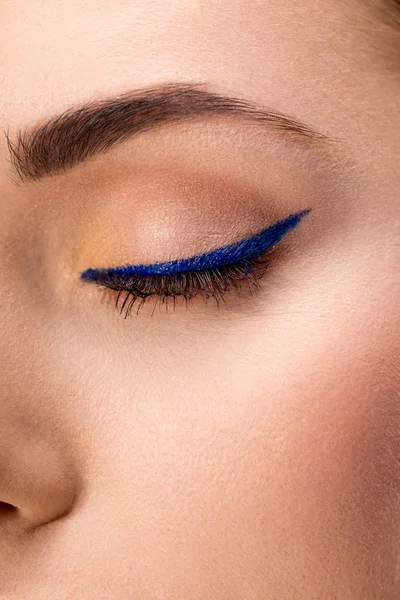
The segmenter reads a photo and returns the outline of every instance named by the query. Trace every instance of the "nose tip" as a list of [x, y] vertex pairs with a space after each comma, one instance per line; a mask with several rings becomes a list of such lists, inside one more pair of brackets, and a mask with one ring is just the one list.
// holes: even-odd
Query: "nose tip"
[[22, 436], [15, 436], [12, 441], [8, 434], [9, 444], [1, 443], [0, 452], [0, 531], [17, 531], [34, 529], [64, 516], [70, 512], [73, 506], [77, 491], [77, 480], [76, 473], [71, 460], [63, 448], [57, 447], [55, 443], [38, 438], [28, 440]]

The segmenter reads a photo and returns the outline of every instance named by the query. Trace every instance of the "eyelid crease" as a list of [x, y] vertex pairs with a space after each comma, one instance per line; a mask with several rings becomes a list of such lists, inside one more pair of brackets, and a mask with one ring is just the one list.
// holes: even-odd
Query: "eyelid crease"
[[312, 209], [307, 209], [298, 213], [293, 214], [252, 236], [235, 243], [209, 251], [193, 257], [163, 262], [157, 262], [153, 264], [129, 265], [121, 267], [102, 269], [89, 268], [81, 274], [81, 279], [90, 282], [96, 282], [104, 276], [110, 277], [115, 276], [126, 277], [138, 275], [144, 276], [163, 275], [170, 275], [174, 273], [182, 273], [216, 268], [226, 265], [231, 265], [247, 259], [262, 255], [281, 240], [283, 236], [298, 225], [300, 221]]

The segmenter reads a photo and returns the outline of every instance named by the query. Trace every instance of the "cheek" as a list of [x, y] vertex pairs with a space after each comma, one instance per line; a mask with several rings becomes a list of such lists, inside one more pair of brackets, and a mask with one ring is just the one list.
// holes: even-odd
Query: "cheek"
[[[284, 349], [285, 365], [262, 366], [256, 376], [249, 366], [237, 364], [248, 377], [240, 383], [234, 369], [233, 382], [224, 377], [226, 390], [212, 388], [215, 394], [205, 412], [204, 395], [195, 401], [203, 404], [203, 413], [197, 423], [193, 404], [179, 426], [181, 431], [174, 442], [180, 445], [169, 449], [180, 492], [174, 497], [180, 509], [164, 514], [165, 521], [186, 532], [183, 539], [195, 540], [191, 547], [196, 557], [212, 565], [213, 577], [222, 581], [228, 569], [232, 589], [248, 590], [258, 585], [271, 596], [286, 597], [294, 589], [303, 591], [304, 597], [327, 597], [328, 589], [344, 598], [379, 597], [384, 581], [390, 595], [395, 583], [398, 552], [399, 524], [397, 505], [400, 490], [399, 389], [396, 360], [399, 353], [397, 337], [390, 327], [384, 328], [382, 322], [360, 327], [356, 315], [338, 327], [332, 320], [332, 326], [311, 335], [314, 341], [310, 346], [293, 334], [292, 354]], [[212, 376], [207, 381], [210, 394]], [[249, 354], [252, 366], [256, 358]], [[348, 590], [357, 590], [357, 597]]]
[[[335, 347], [321, 347], [300, 362], [299, 370], [285, 383], [265, 381], [264, 389], [251, 400], [234, 433], [222, 443], [231, 450], [229, 465], [224, 465], [223, 473], [230, 473], [231, 479], [223, 484], [225, 503], [212, 525], [221, 534], [213, 537], [211, 529], [207, 532], [215, 542], [213, 549], [217, 565], [221, 553], [220, 538], [226, 540], [226, 553], [236, 552], [235, 560], [244, 572], [265, 573], [264, 582], [270, 594], [276, 584], [276, 594], [283, 594], [282, 581], [296, 581], [295, 589], [299, 589], [299, 579], [305, 574], [310, 588], [307, 593], [323, 597], [330, 585], [336, 591], [341, 582], [367, 594], [384, 580], [390, 591], [395, 582], [399, 525], [397, 506], [400, 476], [400, 449], [399, 436], [400, 414], [398, 386], [392, 352], [385, 339], [375, 340], [371, 329], [353, 338], [353, 345], [338, 339]], [[212, 506], [220, 506], [221, 489], [216, 486]], [[343, 586], [342, 597], [347, 597], [348, 589]]]
[[[307, 597], [327, 597], [330, 590], [344, 598], [353, 598], [348, 589], [357, 590], [361, 598], [382, 590], [381, 581], [390, 587], [394, 583], [398, 520], [395, 511], [399, 477], [400, 451], [397, 434], [400, 415], [389, 377], [386, 385], [381, 375], [385, 353], [375, 346], [372, 354], [345, 352], [342, 344], [341, 352], [326, 353], [330, 362], [311, 356], [302, 362], [302, 373], [280, 384], [280, 394], [269, 381], [259, 382], [254, 394], [242, 402], [227, 398], [224, 407], [225, 415], [210, 403], [209, 411], [197, 414], [192, 406], [185, 415], [174, 410], [176, 423], [160, 429], [155, 437], [166, 442], [147, 466], [152, 475], [145, 492], [152, 500], [141, 536], [146, 545], [145, 553], [158, 565], [160, 580], [168, 579], [173, 561], [173, 571], [180, 581], [194, 582], [205, 576], [213, 591], [221, 589], [220, 598], [229, 598], [240, 589], [239, 597], [248, 597], [251, 592], [258, 597], [288, 597], [295, 590]], [[167, 564], [159, 559], [165, 551], [168, 555]]]
[[[175, 479], [174, 507], [163, 513], [162, 520], [172, 528], [167, 547], [174, 545], [178, 555], [188, 554], [185, 540], [191, 540], [190, 554], [200, 566], [212, 565], [212, 579], [221, 582], [228, 571], [231, 589], [249, 590], [260, 585], [270, 596], [285, 597], [292, 589], [301, 590], [305, 579], [304, 597], [325, 597], [330, 589], [347, 599], [350, 588], [368, 594], [383, 580], [389, 587], [394, 583], [396, 553], [393, 545], [397, 537], [398, 521], [395, 510], [398, 491], [400, 452], [397, 434], [400, 417], [393, 390], [383, 382], [379, 363], [374, 367], [359, 356], [331, 355], [329, 363], [325, 362], [314, 375], [312, 387], [306, 377], [295, 377], [296, 387], [288, 386], [271, 413], [271, 389], [269, 385], [248, 401], [247, 407], [221, 422], [204, 422], [202, 432], [180, 435], [180, 452], [172, 448], [169, 454], [181, 457], [173, 460]], [[176, 543], [176, 531], [181, 531], [180, 543]]]

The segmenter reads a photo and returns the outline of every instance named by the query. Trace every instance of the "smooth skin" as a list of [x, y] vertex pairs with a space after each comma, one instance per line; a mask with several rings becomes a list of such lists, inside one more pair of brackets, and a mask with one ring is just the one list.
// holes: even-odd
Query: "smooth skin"
[[[35, 182], [17, 182], [4, 135], [0, 137], [0, 502], [0, 600], [394, 600], [400, 597], [400, 369], [399, 272], [400, 34], [389, 6], [368, 0], [256, 0], [119, 0], [1, 0], [0, 5], [0, 128], [13, 139], [17, 132], [83, 103], [137, 89], [176, 82], [204, 84], [205, 89], [246, 99], [296, 118], [330, 139], [325, 150], [303, 147], [237, 119], [199, 119], [158, 128], [58, 175]], [[79, 280], [84, 269], [183, 258], [233, 241], [307, 207], [312, 209], [276, 256], [259, 292], [226, 297], [226, 307], [194, 300], [189, 309], [142, 311], [125, 319], [114, 309], [115, 297]]]

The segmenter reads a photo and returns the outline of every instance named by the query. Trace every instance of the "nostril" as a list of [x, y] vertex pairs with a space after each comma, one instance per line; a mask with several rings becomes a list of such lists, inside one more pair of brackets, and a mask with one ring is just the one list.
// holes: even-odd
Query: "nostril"
[[10, 526], [11, 524], [15, 524], [18, 520], [19, 512], [18, 508], [14, 505], [0, 500], [0, 529], [3, 534], [6, 528]]
[[0, 501], [0, 515], [4, 514], [5, 513], [7, 514], [18, 511], [17, 510], [17, 508], [13, 505], [6, 502], [4, 502]]
[[18, 508], [15, 506], [6, 502], [0, 501], [0, 522], [4, 519], [8, 519], [15, 516], [18, 512]]
[[[21, 430], [15, 431], [11, 429], [3, 436], [1, 430], [2, 420], [0, 420], [0, 530], [4, 531], [8, 528], [12, 531], [27, 531], [49, 523], [68, 514], [74, 506], [78, 483], [78, 477], [75, 467], [74, 460], [65, 449], [64, 444], [59, 443], [57, 439], [52, 441], [42, 436], [40, 431], [35, 432], [33, 426], [27, 431], [21, 426]], [[7, 436], [13, 438], [3, 443], [3, 439]]]

